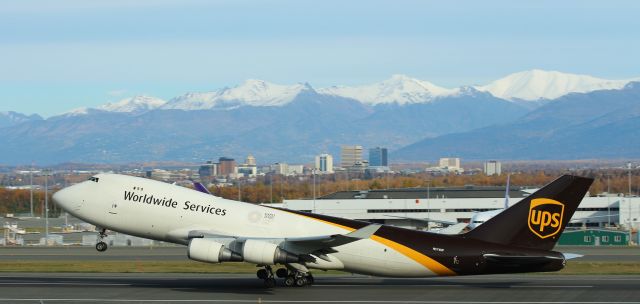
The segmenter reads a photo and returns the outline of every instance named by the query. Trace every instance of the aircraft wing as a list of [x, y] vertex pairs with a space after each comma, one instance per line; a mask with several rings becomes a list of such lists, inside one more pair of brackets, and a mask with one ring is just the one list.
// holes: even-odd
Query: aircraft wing
[[286, 238], [287, 247], [291, 246], [297, 249], [295, 251], [302, 251], [306, 253], [311, 253], [319, 250], [328, 249], [353, 242], [371, 237], [382, 225], [377, 224], [372, 224], [346, 234], [339, 234], [322, 236], [298, 238]]
[[452, 235], [456, 235], [461, 233], [468, 225], [468, 223], [457, 223], [459, 224], [452, 225], [442, 229], [441, 229], [435, 232], [439, 234]]
[[[287, 250], [292, 250], [300, 254], [308, 254], [320, 251], [325, 251], [330, 252], [332, 247], [335, 247], [371, 237], [382, 225], [377, 224], [372, 224], [346, 234], [340, 234], [306, 237], [298, 237], [279, 239], [284, 241]], [[193, 230], [188, 232], [188, 238], [201, 238], [224, 239], [231, 241], [243, 241], [249, 239], [254, 239], [275, 240], [272, 238], [254, 238], [241, 236], [221, 235], [211, 231], [201, 230]]]

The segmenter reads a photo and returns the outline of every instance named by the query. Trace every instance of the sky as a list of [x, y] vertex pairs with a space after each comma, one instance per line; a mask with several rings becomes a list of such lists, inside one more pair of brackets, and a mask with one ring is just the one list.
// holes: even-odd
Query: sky
[[189, 92], [209, 91], [241, 83], [247, 79], [261, 79], [280, 84], [308, 82], [315, 87], [368, 84], [386, 79], [395, 74], [404, 74], [446, 87], [487, 83], [511, 73], [535, 68], [590, 75], [611, 79], [626, 79], [640, 76], [640, 1], [412, 1], [404, 0], [382, 1], [303, 1], [245, 1], [153, 0], [63, 1], [4, 1], [0, 7], [0, 110], [51, 116], [84, 106], [92, 107], [141, 94], [167, 99]]

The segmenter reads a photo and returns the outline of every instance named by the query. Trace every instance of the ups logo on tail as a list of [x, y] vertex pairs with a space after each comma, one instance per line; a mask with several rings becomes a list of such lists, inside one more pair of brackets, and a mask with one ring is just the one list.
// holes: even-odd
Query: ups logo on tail
[[553, 236], [560, 232], [562, 224], [564, 209], [564, 204], [551, 199], [541, 198], [531, 200], [528, 221], [528, 225], [530, 230], [539, 237], [543, 239]]

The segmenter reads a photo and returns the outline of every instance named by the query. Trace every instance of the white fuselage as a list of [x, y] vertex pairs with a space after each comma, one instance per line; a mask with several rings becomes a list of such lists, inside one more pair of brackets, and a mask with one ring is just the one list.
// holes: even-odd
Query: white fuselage
[[[136, 236], [185, 245], [189, 243], [189, 232], [204, 231], [208, 235], [234, 238], [280, 240], [284, 244], [285, 239], [350, 233], [354, 229], [303, 215], [257, 205], [224, 199], [182, 187], [147, 179], [111, 174], [102, 174], [95, 176], [96, 180], [89, 180], [57, 192], [54, 197], [55, 201], [70, 214], [99, 227]], [[304, 263], [307, 268], [344, 270], [350, 272], [384, 276], [409, 277], [422, 277], [438, 275], [413, 255], [392, 245], [385, 239], [371, 237], [333, 248], [335, 252], [326, 255], [330, 258]]]

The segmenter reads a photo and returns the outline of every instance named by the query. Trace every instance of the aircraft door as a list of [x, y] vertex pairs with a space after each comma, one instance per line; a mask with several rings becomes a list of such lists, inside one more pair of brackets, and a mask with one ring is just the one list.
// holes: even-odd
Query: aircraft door
[[113, 215], [117, 215], [118, 213], [118, 204], [117, 202], [113, 202], [110, 207], [108, 213]]

